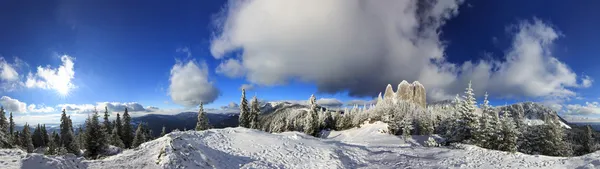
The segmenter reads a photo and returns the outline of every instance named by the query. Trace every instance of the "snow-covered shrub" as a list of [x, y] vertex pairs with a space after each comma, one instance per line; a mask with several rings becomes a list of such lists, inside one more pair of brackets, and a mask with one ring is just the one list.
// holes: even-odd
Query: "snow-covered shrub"
[[427, 141], [425, 142], [424, 146], [427, 147], [437, 147], [439, 146], [438, 142], [432, 137], [429, 137]]

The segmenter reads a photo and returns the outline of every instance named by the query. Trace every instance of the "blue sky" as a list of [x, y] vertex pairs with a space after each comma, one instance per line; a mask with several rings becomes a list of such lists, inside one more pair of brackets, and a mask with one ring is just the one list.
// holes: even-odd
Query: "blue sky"
[[253, 88], [246, 94], [265, 100], [306, 100], [313, 92], [326, 104], [337, 105], [350, 102], [369, 102], [390, 83], [396, 86], [401, 80], [420, 81], [428, 90], [428, 101], [447, 99], [462, 91], [470, 79], [479, 97], [486, 91], [490, 92], [491, 102], [496, 105], [525, 101], [538, 101], [555, 108], [564, 115], [575, 119], [600, 117], [599, 90], [594, 82], [600, 75], [595, 65], [600, 62], [598, 45], [600, 22], [593, 19], [599, 15], [600, 2], [591, 0], [566, 3], [557, 0], [543, 1], [447, 1], [424, 4], [413, 1], [362, 2], [346, 1], [291, 1], [287, 2], [247, 1], [180, 1], [173, 3], [154, 1], [141, 3], [130, 1], [65, 1], [6, 1], [0, 2], [0, 43], [1, 104], [17, 115], [20, 122], [49, 122], [56, 119], [60, 109], [64, 108], [82, 115], [94, 107], [109, 105], [111, 111], [119, 112], [126, 106], [141, 115], [151, 113], [176, 113], [191, 109], [201, 101], [207, 103], [206, 107], [217, 109], [239, 100], [241, 86], [248, 83]]

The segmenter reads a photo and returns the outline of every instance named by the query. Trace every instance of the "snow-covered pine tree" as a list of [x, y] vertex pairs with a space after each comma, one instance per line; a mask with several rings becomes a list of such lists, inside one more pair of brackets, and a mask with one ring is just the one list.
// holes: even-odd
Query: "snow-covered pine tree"
[[413, 128], [412, 120], [409, 120], [411, 119], [405, 117], [404, 119], [400, 121], [400, 125], [399, 125], [403, 136], [406, 138], [410, 138], [411, 136], [411, 131], [412, 131], [414, 127]]
[[129, 109], [125, 108], [125, 113], [124, 111], [121, 132], [122, 132], [121, 137], [126, 148], [130, 148], [132, 147], [133, 137], [134, 137], [132, 131], [133, 133], [133, 128], [131, 124], [131, 118], [128, 112], [128, 110]]
[[502, 117], [501, 120], [501, 131], [500, 129], [501, 136], [500, 136], [502, 139], [498, 145], [498, 150], [512, 152], [516, 152], [517, 150], [517, 141], [519, 133], [517, 132], [519, 132], [514, 122], [513, 118], [511, 118], [509, 113], [508, 112], [504, 112]]
[[323, 128], [326, 129], [334, 129], [335, 127], [335, 125], [333, 117], [331, 113], [332, 112], [326, 111], [324, 111], [324, 117], [325, 115], [323, 122]]
[[3, 107], [1, 105], [0, 108], [0, 132], [4, 132], [3, 133], [8, 135], [9, 131], [9, 123], [6, 117], [5, 111]]
[[[121, 117], [119, 113], [118, 112], [115, 120], [114, 123], [113, 121], [114, 127], [112, 128], [116, 129], [119, 136], [119, 139], [120, 137], [122, 141], [123, 140], [123, 136], [122, 133], [123, 135], [122, 129], [123, 125], [122, 127], [122, 121]], [[123, 148], [125, 148], [124, 146]]]
[[209, 123], [208, 118], [205, 113], [203, 107], [203, 103], [200, 103], [199, 108], [199, 110], [197, 118], [197, 123], [195, 129], [196, 131], [200, 131], [209, 129], [210, 128], [210, 124]]
[[99, 121], [99, 115], [98, 113], [95, 109], [94, 112], [90, 117], [89, 115], [87, 120], [86, 121], [85, 137], [86, 135], [85, 142], [86, 148], [85, 155], [86, 157], [94, 159], [98, 157], [103, 150], [105, 149], [107, 141], [106, 136]]
[[546, 133], [546, 137], [544, 140], [544, 146], [542, 146], [542, 154], [546, 155], [557, 156], [567, 156], [571, 155], [570, 149], [564, 139], [565, 135], [564, 130], [560, 124], [554, 120], [550, 118], [545, 118], [545, 124], [546, 124], [544, 132]]
[[32, 153], [34, 149], [34, 148], [31, 136], [30, 128], [28, 124], [25, 124], [24, 128], [23, 128], [21, 136], [22, 143], [21, 147], [22, 147], [27, 151], [25, 152]]
[[57, 146], [55, 141], [54, 140], [58, 138], [54, 138], [54, 134], [51, 134], [51, 137], [49, 137], [48, 148], [45, 153], [45, 155], [56, 155], [57, 153]]
[[166, 131], [165, 125], [164, 127], [163, 125], [162, 130], [160, 134], [160, 138], [161, 137], [167, 134]]
[[475, 139], [478, 140], [479, 146], [486, 148], [492, 149], [492, 145], [494, 141], [492, 140], [495, 135], [494, 133], [496, 132], [495, 127], [492, 123], [493, 120], [491, 115], [492, 111], [490, 106], [489, 104], [487, 91], [484, 96], [484, 100], [482, 105], [480, 106], [482, 113], [479, 119], [481, 125], [478, 131], [475, 132]]
[[75, 137], [78, 143], [79, 143], [78, 145], [79, 149], [85, 149], [86, 145], [85, 144], [85, 132], [80, 124], [77, 129], [77, 131], [75, 135]]
[[112, 131], [112, 126], [110, 121], [109, 120], [109, 116], [110, 116], [106, 105], [105, 107], [104, 118], [103, 125], [103, 129], [107, 134], [105, 135], [109, 135]]
[[258, 117], [260, 113], [259, 104], [258, 100], [256, 96], [254, 96], [252, 100], [250, 106], [251, 106], [250, 117], [249, 115], [250, 128], [257, 129], [259, 129], [260, 125], [259, 124]]
[[586, 154], [589, 153], [595, 152], [596, 148], [596, 142], [594, 138], [593, 137], [593, 130], [590, 125], [586, 125], [585, 127], [584, 136], [582, 139], [583, 148]]
[[305, 117], [305, 128], [304, 132], [309, 135], [311, 135], [317, 137], [319, 133], [318, 128], [319, 130], [318, 115], [318, 109], [316, 99], [317, 98], [313, 95], [310, 96], [309, 102], [310, 110], [307, 112], [309, 113], [307, 117], [306, 119]]
[[474, 140], [473, 136], [474, 132], [479, 131], [479, 124], [477, 115], [475, 114], [476, 106], [476, 99], [475, 99], [472, 87], [471, 82], [469, 82], [468, 86], [465, 90], [463, 97], [459, 105], [459, 109], [458, 109], [460, 116], [455, 134], [455, 141], [470, 143], [474, 143], [477, 144], [477, 140]]
[[110, 141], [109, 141], [111, 145], [122, 148], [124, 148], [124, 144], [121, 139], [119, 135], [119, 133], [117, 129], [118, 128], [113, 128], [113, 129], [110, 136]]
[[140, 123], [137, 128], [135, 132], [135, 135], [132, 144], [132, 148], [134, 148], [138, 147], [138, 146], [146, 141], [145, 135], [143, 129], [142, 123]]
[[12, 145], [16, 146], [21, 147], [23, 144], [21, 140], [21, 135], [19, 131], [15, 131], [12, 136]]
[[63, 109], [61, 117], [60, 131], [61, 145], [60, 147], [64, 147], [68, 153], [72, 153], [79, 156], [80, 152], [74, 136], [72, 128], [72, 123], [70, 119], [66, 114], [65, 109]]
[[249, 119], [250, 111], [248, 106], [248, 102], [246, 98], [245, 89], [242, 89], [242, 93], [241, 97], [240, 106], [239, 125], [241, 127], [250, 128], [250, 123]]

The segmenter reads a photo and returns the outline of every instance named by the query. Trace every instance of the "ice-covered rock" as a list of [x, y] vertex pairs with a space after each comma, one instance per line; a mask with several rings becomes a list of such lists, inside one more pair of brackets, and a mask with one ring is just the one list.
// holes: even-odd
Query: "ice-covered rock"
[[384, 100], [391, 100], [394, 102], [401, 100], [409, 102], [414, 103], [424, 108], [426, 107], [426, 91], [424, 86], [417, 81], [415, 81], [411, 84], [404, 80], [398, 85], [396, 92], [394, 92], [394, 91], [391, 84], [388, 84], [385, 91], [383, 98], [381, 99], [378, 98], [378, 103], [382, 102]]

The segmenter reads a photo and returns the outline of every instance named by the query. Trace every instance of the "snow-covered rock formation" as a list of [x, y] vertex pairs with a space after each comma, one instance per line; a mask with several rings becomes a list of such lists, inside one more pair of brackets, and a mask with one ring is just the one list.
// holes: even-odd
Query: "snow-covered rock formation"
[[554, 120], [552, 121], [560, 122], [562, 126], [566, 128], [570, 128], [566, 121], [559, 116], [556, 111], [544, 105], [539, 103], [529, 102], [521, 102], [523, 103], [518, 103], [506, 106], [501, 106], [494, 108], [499, 112], [505, 111], [510, 113], [510, 116], [522, 120], [525, 124], [532, 125], [540, 125], [545, 123], [544, 119]]
[[424, 86], [417, 81], [415, 81], [411, 84], [410, 84], [405, 80], [404, 80], [398, 85], [396, 93], [394, 91], [391, 84], [388, 84], [386, 88], [385, 92], [382, 97], [381, 93], [379, 94], [378, 103], [380, 103], [384, 100], [394, 100], [394, 102], [398, 100], [403, 100], [405, 101], [414, 103], [424, 108], [426, 107], [426, 91]]

